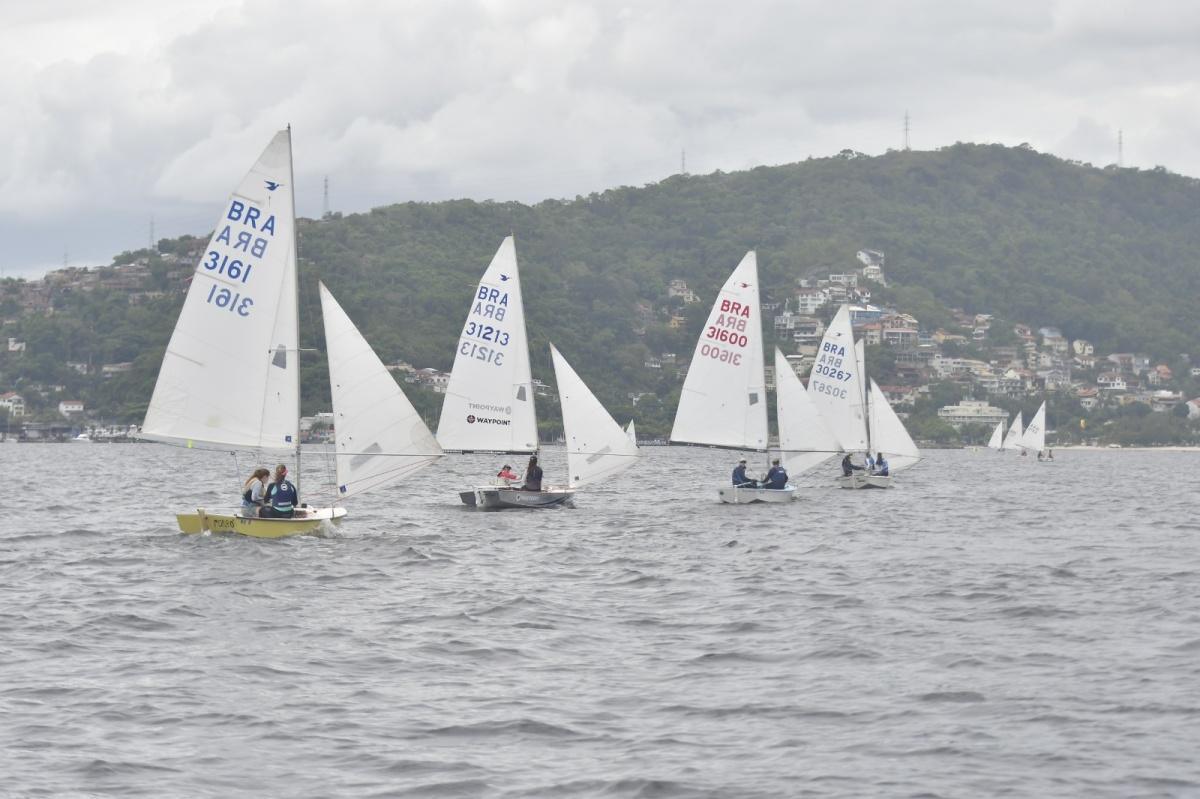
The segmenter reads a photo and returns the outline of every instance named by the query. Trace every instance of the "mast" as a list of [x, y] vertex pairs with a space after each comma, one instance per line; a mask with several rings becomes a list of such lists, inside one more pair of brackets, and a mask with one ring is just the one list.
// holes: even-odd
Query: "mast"
[[288, 137], [289, 172], [289, 188], [291, 192], [292, 203], [293, 248], [295, 264], [295, 278], [294, 297], [296, 312], [294, 319], [295, 328], [294, 337], [297, 349], [295, 358], [296, 378], [296, 410], [297, 428], [295, 432], [295, 453], [296, 467], [295, 482], [297, 497], [301, 489], [301, 446], [298, 421], [301, 414], [301, 399], [299, 387], [300, 375], [300, 362], [299, 318], [300, 306], [298, 228], [296, 221], [294, 167], [291, 129], [290, 122], [287, 127]]

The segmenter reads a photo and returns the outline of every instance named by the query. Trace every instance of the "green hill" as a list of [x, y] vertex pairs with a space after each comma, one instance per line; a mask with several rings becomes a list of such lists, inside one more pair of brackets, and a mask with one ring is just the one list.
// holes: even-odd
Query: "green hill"
[[[632, 412], [628, 392], [655, 391], [663, 401], [646, 400], [638, 407], [639, 429], [661, 431], [673, 411], [674, 372], [645, 369], [646, 357], [674, 351], [686, 362], [712, 295], [747, 249], [757, 248], [765, 299], [784, 300], [800, 277], [854, 269], [857, 249], [885, 250], [891, 298], [930, 327], [944, 322], [948, 305], [1036, 325], [1058, 325], [1069, 338], [1088, 338], [1102, 351], [1144, 351], [1162, 359], [1200, 350], [1200, 318], [1191, 307], [1200, 290], [1200, 182], [1160, 170], [1094, 168], [1022, 148], [961, 144], [933, 152], [894, 152], [874, 158], [854, 153], [737, 173], [671, 177], [658, 184], [533, 205], [464, 201], [402, 204], [300, 224], [305, 346], [320, 346], [315, 278], [323, 278], [384, 359], [448, 369], [473, 286], [505, 234], [515, 233], [536, 376], [551, 382], [547, 341], [553, 340], [619, 419]], [[22, 317], [9, 333], [27, 339], [29, 360], [45, 355], [44, 366], [102, 351], [137, 355], [135, 373], [112, 380], [96, 399], [111, 416], [135, 416], [144, 405], [181, 297], [176, 295], [123, 310], [98, 296], [71, 301], [90, 321], [72, 322], [71, 302], [49, 319]], [[686, 309], [688, 324], [677, 330], [667, 327], [667, 283], [682, 277], [703, 301]], [[305, 411], [328, 406], [321, 359], [313, 356], [306, 367]], [[0, 363], [6, 384], [14, 373], [12, 358]], [[437, 398], [423, 397], [418, 403], [432, 409]], [[159, 249], [181, 248], [178, 240]]]

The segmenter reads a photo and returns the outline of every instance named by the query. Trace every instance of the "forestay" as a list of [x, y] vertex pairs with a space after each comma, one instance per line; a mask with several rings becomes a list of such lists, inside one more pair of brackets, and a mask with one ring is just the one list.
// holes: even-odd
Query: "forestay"
[[1031, 450], [1035, 452], [1042, 452], [1045, 448], [1045, 423], [1046, 403], [1043, 402], [1030, 423], [1026, 428], [1021, 438], [1019, 446], [1025, 450]]
[[142, 438], [207, 448], [294, 451], [299, 441], [299, 388], [296, 274], [290, 131], [279, 131], [228, 200], [196, 270], [165, 354], [143, 427]]
[[871, 442], [876, 453], [883, 452], [889, 463], [889, 473], [893, 474], [902, 471], [918, 462], [921, 458], [920, 451], [883, 393], [871, 378], [869, 399]]
[[437, 438], [444, 449], [518, 452], [532, 452], [537, 450], [537, 429], [526, 331], [514, 240], [511, 236], [505, 238], [474, 292], [458, 346], [440, 417]]
[[395, 481], [422, 469], [441, 455], [441, 447], [377, 355], [326, 287], [321, 283], [320, 294], [326, 341], [336, 438], [336, 467], [339, 498], [343, 499]]
[[684, 383], [671, 435], [671, 441], [760, 450], [767, 448], [767, 414], [757, 269], [755, 251], [749, 251], [719, 292], [698, 342]]
[[776, 393], [780, 446], [780, 453], [785, 467], [794, 477], [821, 464], [840, 450], [839, 443], [822, 418], [816, 406], [781, 351], [776, 347], [775, 355]]
[[1022, 417], [1021, 412], [1018, 412], [1005, 438], [1002, 450], [1016, 450], [1021, 448], [1021, 441], [1023, 436]]
[[833, 318], [822, 339], [809, 380], [808, 393], [844, 452], [865, 451], [868, 446], [866, 424], [864, 383], [855, 349], [848, 308], [844, 304]]
[[571, 489], [608, 479], [631, 467], [638, 457], [638, 449], [628, 432], [620, 427], [556, 348], [551, 344], [551, 354], [562, 412]]

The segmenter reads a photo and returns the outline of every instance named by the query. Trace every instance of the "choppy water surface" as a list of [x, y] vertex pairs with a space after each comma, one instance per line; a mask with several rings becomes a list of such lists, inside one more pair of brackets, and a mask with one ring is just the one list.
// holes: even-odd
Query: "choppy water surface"
[[[177, 534], [171, 513], [235, 495], [231, 456], [148, 445], [0, 445], [0, 540], [0, 795], [590, 797], [965, 796], [1200, 796], [1200, 538], [1194, 484], [1200, 453], [1060, 452], [1053, 466], [986, 452], [933, 452], [890, 492], [844, 492], [814, 480], [791, 506], [720, 507], [713, 489], [732, 466], [729, 452], [649, 448], [639, 469], [609, 490], [580, 495], [574, 510], [485, 513], [459, 509], [455, 490], [499, 466], [495, 458], [449, 458], [406, 485], [350, 501], [348, 522], [333, 536], [272, 541]], [[323, 459], [308, 458], [307, 486], [326, 476]], [[561, 451], [550, 451], [547, 476], [560, 474]]]

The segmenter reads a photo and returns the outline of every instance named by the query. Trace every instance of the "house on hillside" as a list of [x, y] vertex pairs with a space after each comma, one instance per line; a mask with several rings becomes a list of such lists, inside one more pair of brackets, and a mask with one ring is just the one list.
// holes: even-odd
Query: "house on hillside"
[[58, 406], [58, 412], [62, 417], [69, 418], [77, 414], [82, 414], [84, 410], [84, 405], [83, 401], [77, 400], [62, 400]]
[[27, 416], [25, 402], [23, 397], [15, 392], [8, 392], [0, 395], [0, 408], [8, 411], [9, 416], [14, 418]]

